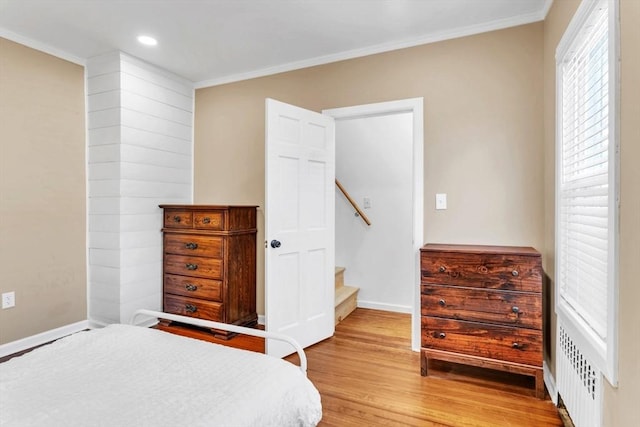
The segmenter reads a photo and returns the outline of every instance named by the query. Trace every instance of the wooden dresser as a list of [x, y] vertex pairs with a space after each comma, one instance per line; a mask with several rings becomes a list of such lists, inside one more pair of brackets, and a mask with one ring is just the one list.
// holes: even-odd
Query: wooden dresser
[[542, 271], [540, 254], [532, 248], [521, 247], [426, 244], [421, 251], [421, 374], [427, 376], [429, 359], [434, 359], [527, 375], [535, 377], [535, 393], [538, 398], [544, 398], [543, 368], [542, 305]]
[[[257, 323], [256, 300], [256, 206], [171, 205], [160, 205], [164, 210], [163, 245], [163, 303], [165, 312], [244, 326], [252, 326]], [[228, 333], [215, 330], [216, 337], [228, 338]], [[162, 325], [166, 326], [171, 322], [163, 321]]]

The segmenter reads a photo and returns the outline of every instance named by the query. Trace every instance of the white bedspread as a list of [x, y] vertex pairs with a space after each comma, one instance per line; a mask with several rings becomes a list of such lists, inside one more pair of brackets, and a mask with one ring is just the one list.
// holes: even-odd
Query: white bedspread
[[52, 426], [112, 427], [171, 426], [312, 426], [317, 424], [323, 415], [318, 391], [296, 366], [285, 361], [260, 354], [178, 336], [152, 329], [125, 325], [112, 325], [103, 329], [77, 333], [7, 362], [0, 364], [0, 427]]

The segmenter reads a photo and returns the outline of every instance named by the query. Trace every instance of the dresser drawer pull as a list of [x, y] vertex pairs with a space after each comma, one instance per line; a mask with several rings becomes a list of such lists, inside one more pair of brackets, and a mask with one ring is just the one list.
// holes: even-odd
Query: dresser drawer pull
[[517, 277], [519, 276], [519, 272], [517, 270], [513, 270], [511, 273], [513, 277]]
[[446, 334], [444, 332], [440, 332], [438, 335], [438, 338], [442, 339], [446, 338]]
[[439, 272], [442, 273], [446, 271], [446, 268], [444, 266], [440, 266], [439, 268]]
[[191, 313], [195, 313], [197, 311], [197, 307], [194, 305], [190, 304], [186, 304], [185, 307], [186, 312]]
[[523, 350], [524, 348], [525, 347], [521, 344], [517, 342], [515, 342], [512, 344], [512, 348], [520, 350]]
[[438, 302], [438, 303], [441, 307], [445, 307], [446, 305], [446, 301], [444, 299], [440, 299]]
[[185, 244], [185, 246], [187, 249], [194, 250], [198, 248], [198, 244], [193, 242], [189, 242]]
[[519, 307], [515, 306], [513, 306], [511, 310], [512, 310], [512, 312], [517, 314], [520, 313]]
[[186, 290], [192, 292], [197, 290], [197, 286], [192, 284], [186, 284], [185, 287]]
[[177, 215], [173, 217], [173, 221], [177, 223], [181, 222], [181, 217]]
[[198, 266], [197, 264], [188, 263], [185, 265], [186, 269], [191, 270], [197, 270]]
[[212, 220], [208, 217], [204, 217], [206, 218], [203, 218], [203, 224], [209, 224], [211, 221]]

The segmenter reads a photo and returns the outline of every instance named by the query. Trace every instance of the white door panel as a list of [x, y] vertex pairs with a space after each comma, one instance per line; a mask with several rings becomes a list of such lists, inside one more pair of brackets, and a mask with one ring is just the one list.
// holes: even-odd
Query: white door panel
[[[334, 229], [335, 127], [333, 118], [273, 100], [266, 99], [266, 202], [265, 214], [267, 247], [266, 251], [265, 302], [267, 330], [284, 333], [293, 336], [305, 348], [334, 334]], [[291, 353], [293, 349], [274, 341], [267, 341], [266, 349], [268, 354], [282, 356]], [[280, 247], [272, 247], [271, 241], [279, 241]]]

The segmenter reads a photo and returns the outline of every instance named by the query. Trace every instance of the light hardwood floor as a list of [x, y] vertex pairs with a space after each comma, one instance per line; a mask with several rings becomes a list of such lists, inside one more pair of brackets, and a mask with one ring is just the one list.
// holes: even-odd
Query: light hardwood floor
[[533, 382], [531, 378], [442, 363], [430, 365], [430, 376], [421, 377], [419, 354], [410, 350], [410, 315], [363, 309], [358, 309], [337, 326], [334, 337], [306, 349], [308, 360], [308, 376], [320, 391], [324, 412], [320, 427], [339, 426], [492, 426], [562, 426], [557, 410], [550, 400], [539, 400], [533, 397]]

